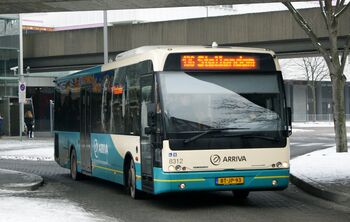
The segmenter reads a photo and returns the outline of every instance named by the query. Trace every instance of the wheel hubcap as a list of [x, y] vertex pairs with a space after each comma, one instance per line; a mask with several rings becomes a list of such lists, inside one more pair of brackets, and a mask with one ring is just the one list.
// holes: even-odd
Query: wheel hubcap
[[130, 193], [133, 198], [135, 197], [135, 175], [134, 177], [135, 172], [134, 171], [134, 167], [133, 162], [130, 167], [129, 174], [129, 181]]
[[71, 163], [71, 174], [73, 179], [75, 179], [76, 175], [76, 166], [75, 157], [73, 153]]

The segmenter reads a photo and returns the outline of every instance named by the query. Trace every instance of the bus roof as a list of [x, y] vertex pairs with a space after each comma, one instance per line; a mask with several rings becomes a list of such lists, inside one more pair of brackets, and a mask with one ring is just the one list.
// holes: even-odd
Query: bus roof
[[175, 45], [157, 45], [155, 46], [144, 46], [127, 51], [121, 53], [116, 56], [115, 61], [109, 63], [84, 70], [78, 72], [58, 79], [55, 81], [61, 82], [69, 79], [87, 75], [106, 71], [115, 69], [117, 68], [134, 64], [144, 61], [149, 60], [153, 62], [153, 67], [154, 71], [163, 71], [165, 61], [168, 55], [173, 53], [177, 53], [216, 52], [230, 52], [253, 53], [269, 54], [274, 56], [274, 52], [270, 50], [258, 48], [238, 47], [218, 46], [219, 47], [205, 46], [197, 46]]
[[250, 53], [254, 53], [269, 54], [274, 55], [273, 51], [266, 49], [257, 48], [239, 47], [225, 47], [220, 46], [216, 47], [206, 46], [197, 46], [175, 45], [159, 45], [157, 46], [145, 46], [137, 48], [118, 54], [115, 61], [111, 63], [101, 66], [102, 70], [104, 71], [116, 68], [133, 64], [143, 61], [148, 60], [152, 60], [153, 64], [154, 71], [163, 71], [165, 61], [168, 55], [174, 53], [185, 53], [208, 52], [233, 52]]

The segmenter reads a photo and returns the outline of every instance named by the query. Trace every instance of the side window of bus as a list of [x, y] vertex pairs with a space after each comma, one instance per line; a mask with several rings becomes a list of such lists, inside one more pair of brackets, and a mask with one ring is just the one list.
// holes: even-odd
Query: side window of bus
[[56, 86], [55, 91], [55, 100], [54, 117], [54, 121], [55, 123], [54, 128], [57, 132], [58, 131], [62, 129], [61, 113], [62, 111], [61, 98], [61, 94], [60, 90], [58, 86]]
[[93, 113], [97, 114], [91, 116], [92, 120], [93, 127], [92, 128], [93, 132], [99, 132], [105, 133], [110, 131], [111, 105], [111, 96], [112, 84], [114, 72], [108, 72], [104, 73], [95, 75], [96, 82], [96, 86], [93, 86], [92, 102], [93, 106], [91, 108]]
[[126, 74], [125, 69], [121, 68], [115, 70], [114, 74], [112, 91], [111, 108], [111, 128], [112, 133], [123, 134], [124, 134], [125, 130], [124, 126], [125, 106], [125, 94], [127, 89], [126, 88]]
[[127, 128], [126, 134], [137, 135], [141, 134], [140, 133], [140, 115], [139, 117], [140, 111], [140, 94], [139, 90], [140, 84], [140, 76], [136, 65], [128, 67], [126, 80], [128, 88], [126, 100], [127, 108], [125, 123]]
[[112, 126], [111, 127], [113, 133], [129, 135], [140, 135], [140, 73], [145, 72], [144, 67], [138, 64], [134, 64], [126, 67], [122, 67], [115, 70], [114, 73], [112, 88], [111, 111], [111, 116], [110, 121]]

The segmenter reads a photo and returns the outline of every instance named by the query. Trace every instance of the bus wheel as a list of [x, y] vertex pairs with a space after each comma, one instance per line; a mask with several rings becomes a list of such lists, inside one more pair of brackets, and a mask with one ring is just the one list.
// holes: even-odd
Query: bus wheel
[[74, 148], [71, 152], [70, 159], [70, 174], [72, 179], [75, 180], [80, 180], [82, 176], [82, 174], [77, 171], [77, 157], [75, 149]]
[[234, 190], [233, 192], [232, 190], [234, 197], [235, 198], [241, 200], [243, 200], [247, 198], [250, 192], [246, 190]]
[[133, 199], [137, 199], [141, 198], [141, 191], [137, 190], [136, 187], [136, 171], [134, 162], [131, 158], [129, 169], [128, 176], [128, 188], [130, 195]]

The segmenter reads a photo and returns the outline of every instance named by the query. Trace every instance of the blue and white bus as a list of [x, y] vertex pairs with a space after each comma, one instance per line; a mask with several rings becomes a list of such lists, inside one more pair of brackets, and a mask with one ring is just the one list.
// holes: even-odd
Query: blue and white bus
[[250, 191], [265, 190], [282, 190], [287, 188], [289, 179], [289, 140], [291, 125], [289, 110], [286, 105], [285, 95], [282, 77], [277, 59], [272, 51], [263, 49], [230, 47], [178, 46], [146, 46], [119, 54], [113, 62], [57, 79], [55, 93], [55, 160], [61, 166], [70, 169], [71, 176], [75, 181], [84, 175], [100, 178], [125, 185], [133, 198], [138, 198], [143, 192], [154, 194], [206, 190], [225, 190], [232, 191], [235, 197], [246, 198]]

